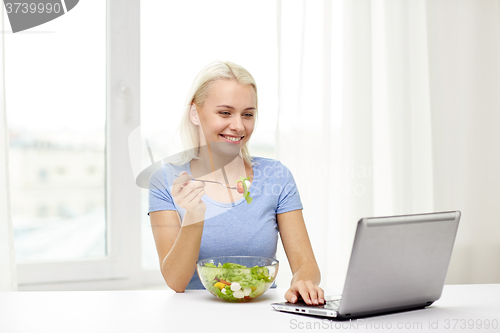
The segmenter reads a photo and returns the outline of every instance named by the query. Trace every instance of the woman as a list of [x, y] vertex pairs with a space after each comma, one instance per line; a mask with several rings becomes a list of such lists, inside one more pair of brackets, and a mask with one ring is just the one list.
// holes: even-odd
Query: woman
[[[302, 206], [297, 188], [289, 170], [278, 161], [270, 159], [250, 156], [247, 145], [254, 129], [257, 113], [257, 90], [253, 77], [242, 67], [230, 62], [214, 62], [201, 71], [195, 80], [188, 96], [185, 112], [181, 127], [184, 142], [187, 146], [185, 158], [179, 165], [167, 164], [153, 174], [150, 181], [150, 216], [162, 274], [168, 286], [177, 292], [182, 292], [186, 289], [198, 289], [203, 287], [196, 273], [196, 263], [198, 259], [216, 256], [246, 255], [274, 257], [276, 253], [278, 230], [293, 274], [290, 287], [284, 296], [286, 300], [293, 303], [300, 297], [308, 304], [324, 304], [324, 294], [320, 286], [320, 273], [310, 244], [302, 214]], [[195, 179], [216, 181], [233, 187], [241, 177], [249, 177], [252, 202], [248, 203], [238, 191], [211, 182], [191, 181]]]

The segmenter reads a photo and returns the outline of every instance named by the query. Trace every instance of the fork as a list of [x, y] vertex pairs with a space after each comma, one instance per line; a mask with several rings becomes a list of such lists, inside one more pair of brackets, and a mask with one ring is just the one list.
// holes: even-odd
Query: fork
[[[191, 178], [191, 180], [195, 181], [206, 182], [215, 183], [221, 185], [230, 189], [232, 189], [236, 190], [238, 188], [234, 187], [231, 187], [225, 184], [215, 181], [203, 180]], [[174, 174], [174, 176], [179, 177], [179, 175]]]

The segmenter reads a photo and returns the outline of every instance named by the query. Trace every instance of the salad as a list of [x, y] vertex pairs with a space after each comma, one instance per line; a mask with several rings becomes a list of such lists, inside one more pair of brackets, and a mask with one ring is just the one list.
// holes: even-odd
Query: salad
[[250, 197], [250, 193], [248, 189], [250, 186], [250, 177], [245, 178], [241, 176], [239, 181], [237, 181], [237, 190], [239, 193], [243, 193], [243, 195], [249, 205], [252, 201], [252, 198]]
[[[250, 268], [242, 265], [231, 263], [226, 263], [216, 266], [212, 263], [206, 263], [205, 265], [198, 268], [200, 271], [200, 276], [204, 279], [203, 283], [210, 292], [222, 299], [229, 301], [244, 301], [252, 299], [261, 295], [268, 289], [270, 284], [274, 281], [274, 277], [270, 275], [267, 267], [261, 267], [257, 266]], [[221, 268], [223, 269], [212, 269], [214, 268]], [[223, 268], [228, 268], [227, 270]]]

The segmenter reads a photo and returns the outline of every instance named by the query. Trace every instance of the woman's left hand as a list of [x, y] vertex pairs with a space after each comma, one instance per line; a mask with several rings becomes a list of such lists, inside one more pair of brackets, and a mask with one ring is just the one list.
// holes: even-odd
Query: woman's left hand
[[310, 280], [305, 281], [303, 280], [299, 280], [294, 282], [288, 290], [285, 295], [285, 299], [291, 303], [296, 303], [301, 296], [305, 303], [309, 305], [315, 305], [324, 304], [324, 292], [322, 288], [315, 284]]

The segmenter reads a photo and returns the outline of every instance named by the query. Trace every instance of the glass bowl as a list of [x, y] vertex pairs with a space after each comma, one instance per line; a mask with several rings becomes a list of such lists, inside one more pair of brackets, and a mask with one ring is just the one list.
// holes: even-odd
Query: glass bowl
[[215, 296], [223, 300], [233, 302], [244, 302], [249, 301], [258, 297], [265, 293], [272, 285], [277, 275], [279, 264], [278, 260], [270, 258], [254, 256], [226, 256], [222, 257], [215, 257], [203, 259], [197, 262], [197, 271], [200, 279], [204, 287]]

